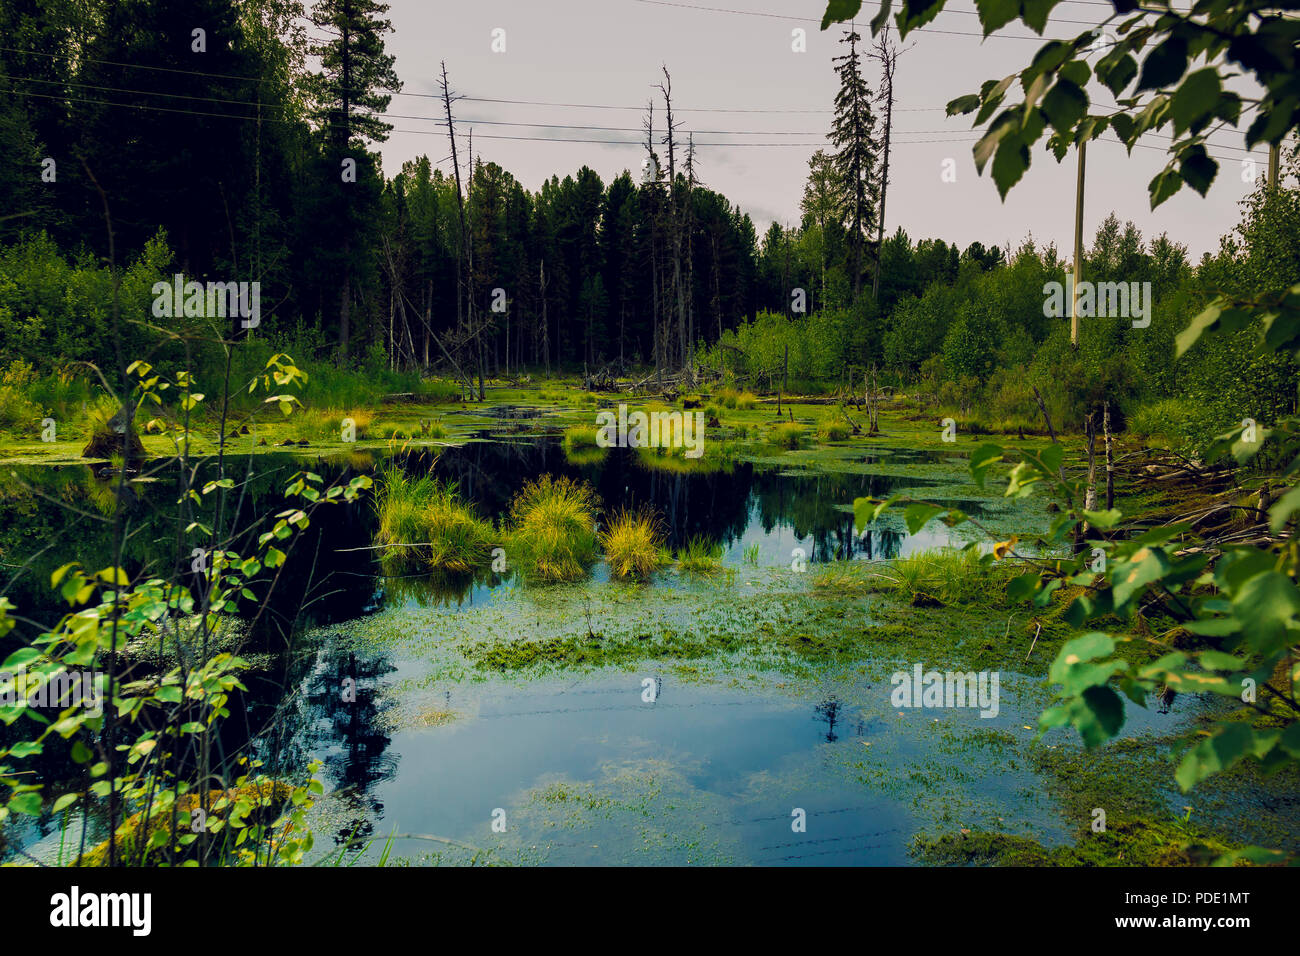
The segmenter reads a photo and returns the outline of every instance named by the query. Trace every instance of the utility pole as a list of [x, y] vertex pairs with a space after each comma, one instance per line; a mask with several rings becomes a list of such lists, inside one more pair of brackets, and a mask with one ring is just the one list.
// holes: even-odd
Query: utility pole
[[1079, 143], [1078, 152], [1078, 170], [1077, 181], [1073, 271], [1073, 282], [1071, 298], [1071, 345], [1077, 348], [1079, 341], [1079, 327], [1078, 302], [1080, 286], [1083, 249], [1083, 218], [1086, 146], [1086, 140]]
[[1270, 146], [1269, 150], [1268, 171], [1268, 187], [1270, 191], [1276, 191], [1278, 183], [1280, 160], [1280, 146], [1275, 144]]

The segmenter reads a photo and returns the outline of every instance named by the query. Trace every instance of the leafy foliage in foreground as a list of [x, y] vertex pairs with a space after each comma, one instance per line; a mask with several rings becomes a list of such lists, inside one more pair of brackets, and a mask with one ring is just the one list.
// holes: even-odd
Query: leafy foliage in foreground
[[[235, 479], [222, 476], [197, 487], [189, 482], [194, 466], [187, 453], [189, 415], [204, 399], [187, 372], [169, 380], [141, 361], [125, 370], [135, 384], [130, 404], [163, 407], [174, 396], [180, 419], [173, 432], [182, 491], [178, 505], [183, 548], [197, 541], [196, 584], [154, 576], [133, 580], [119, 563], [91, 573], [73, 563], [55, 570], [50, 582], [71, 608], [61, 620], [9, 655], [0, 666], [0, 722], [30, 730], [0, 749], [0, 785], [8, 795], [0, 810], [0, 823], [13, 814], [81, 811], [84, 830], [91, 814], [107, 809], [110, 839], [80, 858], [87, 864], [198, 863], [213, 861], [250, 865], [300, 862], [313, 843], [304, 813], [313, 796], [324, 791], [314, 776], [300, 786], [266, 776], [259, 761], [241, 755], [228, 765], [211, 763], [211, 747], [235, 693], [247, 690], [239, 677], [247, 664], [233, 653], [210, 651], [208, 638], [225, 630], [242, 609], [257, 615], [266, 607], [253, 588], [272, 589], [286, 562], [295, 534], [306, 528], [316, 507], [356, 499], [371, 483], [367, 476], [324, 488], [321, 476], [303, 471], [290, 477], [285, 496], [300, 503], [275, 514], [249, 554], [235, 551], [222, 530], [204, 525], [205, 505], [234, 491]], [[49, 795], [19, 767], [39, 757], [59, 739], [67, 740], [72, 762], [85, 768], [85, 788]], [[300, 403], [292, 392], [278, 391], [306, 380], [287, 355], [274, 355], [247, 390], [273, 392], [263, 400], [289, 414]], [[120, 669], [123, 648], [144, 641], [175, 644], [177, 665], [166, 671], [139, 677]], [[0, 596], [0, 638], [10, 634], [18, 623], [12, 602]], [[108, 520], [125, 533], [123, 508], [115, 508]], [[53, 702], [58, 712], [51, 718], [33, 702]], [[125, 464], [116, 482], [120, 495], [127, 486]], [[192, 778], [194, 766], [211, 768], [198, 782]], [[194, 653], [193, 632], [202, 634], [201, 653]]]

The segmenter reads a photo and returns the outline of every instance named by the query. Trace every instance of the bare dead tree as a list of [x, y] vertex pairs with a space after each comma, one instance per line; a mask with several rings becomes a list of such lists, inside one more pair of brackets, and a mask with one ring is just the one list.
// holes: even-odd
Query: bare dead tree
[[682, 193], [677, 182], [675, 161], [677, 122], [673, 119], [671, 77], [665, 64], [662, 68], [664, 82], [657, 85], [665, 101], [666, 119], [666, 133], [662, 141], [668, 148], [668, 186], [667, 191], [669, 236], [672, 252], [672, 284], [678, 332], [678, 358], [684, 367], [687, 360], [687, 324], [682, 262], [682, 243], [684, 224]]
[[[662, 385], [663, 358], [662, 354], [663, 346], [660, 333], [660, 282], [658, 270], [658, 203], [657, 198], [653, 205], [650, 217], [650, 253], [652, 300], [653, 349], [656, 380]], [[642, 123], [646, 135], [644, 143], [647, 152], [645, 185], [654, 195], [661, 178], [661, 173], [654, 135], [654, 102], [652, 98], [647, 104], [647, 111]]]
[[891, 39], [889, 25], [886, 24], [873, 47], [867, 54], [867, 58], [876, 60], [881, 64], [882, 82], [879, 97], [884, 103], [885, 109], [883, 140], [883, 165], [879, 183], [880, 204], [878, 212], [876, 254], [872, 292], [873, 300], [878, 298], [886, 207], [887, 191], [889, 179], [890, 148], [892, 127], [892, 108], [894, 100], [894, 79], [898, 57], [905, 51], [899, 51]]
[[[445, 121], [450, 139], [455, 183], [460, 236], [461, 241], [457, 256], [457, 301], [458, 323], [463, 328], [463, 344], [474, 349], [479, 380], [479, 401], [484, 400], [484, 392], [481, 348], [476, 346], [476, 329], [472, 271], [472, 261], [467, 260], [470, 253], [470, 240], [465, 207], [465, 198], [459, 162], [452, 103], [456, 98], [452, 94], [445, 64], [443, 60], [440, 84], [445, 112]], [[463, 300], [465, 310], [462, 318], [461, 305]]]

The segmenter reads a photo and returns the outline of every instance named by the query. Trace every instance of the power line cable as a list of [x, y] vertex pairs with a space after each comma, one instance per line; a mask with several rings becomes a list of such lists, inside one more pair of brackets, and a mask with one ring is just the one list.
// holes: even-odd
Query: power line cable
[[[10, 89], [10, 95], [30, 96], [59, 101], [81, 102], [97, 105], [203, 117], [260, 122], [299, 123], [300, 119], [282, 119], [181, 109], [169, 107], [54, 95]], [[479, 134], [479, 138], [510, 141], [547, 142], [642, 147], [641, 140], [620, 140], [492, 134]], [[766, 147], [821, 148], [827, 145], [824, 141], [811, 143], [763, 142], [698, 142], [693, 145], [701, 147]], [[900, 140], [899, 145], [918, 145], [977, 141], [981, 136], [966, 136], [962, 138], [949, 138], [922, 140]], [[796, 133], [757, 131], [709, 131], [710, 134], [737, 135], [801, 135]], [[419, 135], [445, 135], [441, 130], [423, 130], [392, 127], [391, 132]], [[632, 128], [600, 127], [570, 127], [554, 124], [550, 128], [573, 128], [609, 131], [637, 131]], [[897, 131], [897, 135], [927, 135], [935, 133], [957, 132], [948, 130]], [[548, 128], [548, 124], [513, 123], [501, 121], [480, 121], [502, 125]], [[1253, 156], [1252, 150], [1227, 144], [1210, 144], [1217, 148], [1237, 150]], [[1137, 147], [1167, 151], [1167, 147], [1137, 143]], [[1214, 158], [1227, 161], [1243, 158], [1226, 156], [1206, 152]], [[413, 119], [446, 123], [433, 117], [408, 117]], [[338, 124], [322, 124], [322, 128], [339, 128]], [[374, 118], [382, 118], [385, 114], [364, 114]], [[460, 120], [461, 124], [472, 126], [474, 121]], [[1147, 135], [1167, 135], [1153, 132]]]

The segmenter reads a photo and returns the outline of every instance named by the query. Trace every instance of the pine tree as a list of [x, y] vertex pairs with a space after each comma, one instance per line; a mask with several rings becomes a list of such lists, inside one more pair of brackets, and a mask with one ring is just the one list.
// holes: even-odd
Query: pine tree
[[[320, 0], [312, 10], [312, 23], [326, 34], [309, 49], [320, 61], [320, 72], [311, 76], [305, 86], [314, 99], [316, 119], [321, 123], [326, 149], [326, 169], [340, 170], [345, 159], [356, 159], [357, 182], [372, 166], [351, 153], [365, 150], [365, 140], [383, 143], [392, 127], [376, 116], [386, 110], [393, 92], [400, 91], [402, 85], [394, 69], [395, 56], [384, 52], [383, 35], [392, 29], [390, 21], [383, 17], [389, 5], [372, 0]], [[342, 246], [338, 336], [341, 359], [347, 359], [350, 330], [350, 310], [354, 269], [350, 254], [360, 223], [376, 218], [346, 191], [340, 193], [343, 214], [338, 231]], [[341, 172], [334, 172], [333, 183], [342, 181]]]
[[850, 29], [840, 41], [848, 45], [849, 52], [833, 59], [841, 84], [834, 103], [835, 111], [830, 138], [836, 149], [833, 159], [835, 168], [841, 179], [845, 196], [845, 216], [850, 248], [854, 299], [859, 293], [862, 268], [862, 252], [876, 218], [877, 162], [879, 147], [875, 137], [875, 120], [871, 107], [873, 95], [861, 73], [861, 59], [856, 48], [861, 36]]

